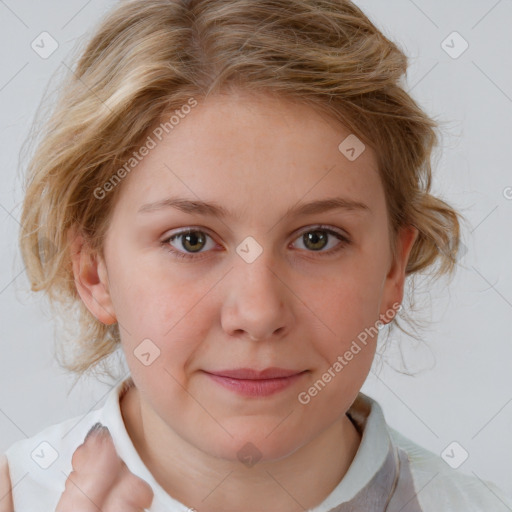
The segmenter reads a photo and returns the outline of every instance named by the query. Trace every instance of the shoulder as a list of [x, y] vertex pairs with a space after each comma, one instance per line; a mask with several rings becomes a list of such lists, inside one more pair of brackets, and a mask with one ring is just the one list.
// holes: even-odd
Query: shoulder
[[438, 455], [417, 444], [394, 429], [388, 426], [389, 433], [396, 446], [405, 452], [409, 463], [409, 467], [419, 503], [425, 512], [437, 511], [440, 507], [444, 510], [450, 511], [481, 512], [512, 512], [512, 498], [506, 494], [493, 483], [451, 467]]
[[0, 458], [0, 512], [14, 512], [12, 497], [11, 481], [9, 471], [8, 463], [6, 455], [1, 455]]

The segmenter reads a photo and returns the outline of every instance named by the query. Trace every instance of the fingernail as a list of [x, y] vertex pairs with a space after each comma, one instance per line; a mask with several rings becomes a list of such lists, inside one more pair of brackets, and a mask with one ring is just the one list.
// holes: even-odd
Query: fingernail
[[88, 439], [89, 436], [94, 433], [100, 431], [110, 434], [110, 433], [109, 429], [105, 426], [104, 426], [99, 422], [98, 422], [92, 426], [85, 437], [84, 442]]

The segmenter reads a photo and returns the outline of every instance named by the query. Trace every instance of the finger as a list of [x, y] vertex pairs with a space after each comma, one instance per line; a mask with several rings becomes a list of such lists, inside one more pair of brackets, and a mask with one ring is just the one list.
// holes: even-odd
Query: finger
[[100, 503], [95, 503], [76, 483], [76, 472], [71, 472], [66, 481], [65, 485], [65, 489], [56, 507], [55, 512], [98, 512], [102, 507]]
[[[72, 466], [73, 470], [68, 477], [63, 495], [67, 507], [70, 502], [74, 507], [100, 507], [107, 495], [113, 490], [119, 477], [123, 472], [124, 463], [117, 454], [110, 434], [107, 428], [97, 423], [86, 437], [83, 444], [76, 449], [72, 457]], [[98, 510], [97, 508], [91, 510]]]
[[[90, 429], [83, 442], [75, 451], [72, 458], [72, 463], [73, 469], [77, 470], [88, 467], [91, 462], [104, 462], [110, 459], [115, 460], [119, 458], [114, 446], [112, 438], [109, 429], [98, 422]], [[99, 454], [105, 454], [105, 457], [98, 460]]]
[[126, 492], [122, 494], [114, 493], [108, 497], [106, 504], [101, 508], [102, 512], [145, 512], [150, 508], [153, 498], [142, 500], [138, 499], [134, 499], [130, 492], [127, 496]]
[[[142, 511], [151, 506], [154, 497], [154, 493], [151, 487], [146, 481], [130, 472], [127, 466], [123, 463], [115, 478], [113, 483], [103, 495], [99, 487], [91, 489], [91, 477], [86, 480], [76, 472], [71, 473], [66, 484], [66, 500], [61, 503], [62, 508], [70, 506], [73, 511], [81, 512], [98, 511], [100, 508], [102, 512], [131, 512]], [[98, 475], [96, 475], [95, 485], [98, 485]]]
[[115, 497], [119, 497], [123, 500], [122, 503], [132, 507], [137, 510], [141, 508], [149, 508], [151, 505], [154, 497], [154, 493], [150, 485], [146, 481], [130, 472], [126, 466], [122, 476], [119, 480], [111, 496]]
[[72, 466], [75, 471], [86, 474], [99, 472], [104, 475], [115, 475], [120, 470], [124, 463], [117, 453], [110, 432], [107, 427], [101, 426], [101, 423], [99, 428], [95, 425], [88, 434], [85, 439], [83, 444], [78, 447], [72, 457]]
[[[85, 438], [84, 443], [77, 448], [72, 458], [72, 464], [74, 471], [69, 475], [65, 491], [58, 505], [63, 509], [67, 508], [79, 512], [97, 511], [99, 506], [103, 512], [123, 510], [139, 510], [151, 505], [154, 494], [149, 484], [131, 472], [116, 452], [109, 430], [98, 423], [93, 426]], [[106, 507], [109, 502], [117, 503], [114, 508]]]

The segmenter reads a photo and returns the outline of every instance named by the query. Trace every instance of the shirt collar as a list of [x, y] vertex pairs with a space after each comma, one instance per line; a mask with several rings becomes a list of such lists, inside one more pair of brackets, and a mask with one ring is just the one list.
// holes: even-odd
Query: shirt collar
[[[377, 402], [360, 391], [346, 414], [351, 420], [362, 435], [361, 441], [355, 456], [344, 477], [335, 488], [320, 505], [311, 510], [311, 512], [350, 512], [358, 510], [370, 510], [374, 512], [383, 512], [393, 493], [399, 474], [399, 460], [388, 430], [382, 410]], [[116, 450], [131, 472], [144, 479], [154, 490], [154, 499], [150, 511], [157, 510], [161, 507], [178, 512], [187, 512], [188, 510], [184, 505], [170, 497], [154, 478], [143, 462], [132, 443], [125, 427], [120, 408], [120, 400], [126, 391], [134, 384], [132, 378], [129, 377], [117, 385], [110, 395], [104, 409], [105, 416], [102, 422], [118, 434], [113, 436]]]
[[369, 510], [377, 512], [384, 511], [386, 504], [390, 499], [399, 474], [399, 462], [387, 426], [381, 406], [374, 400], [360, 391], [352, 405], [346, 413], [362, 435], [361, 441], [355, 456], [342, 480], [320, 505], [314, 508], [311, 512], [342, 512], [356, 510]]

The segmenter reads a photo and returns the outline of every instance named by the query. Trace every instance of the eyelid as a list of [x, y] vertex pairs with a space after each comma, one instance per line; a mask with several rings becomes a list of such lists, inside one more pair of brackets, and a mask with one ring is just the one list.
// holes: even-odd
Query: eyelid
[[303, 228], [302, 228], [294, 233], [295, 238], [296, 237], [304, 233], [313, 231], [318, 230], [324, 230], [328, 232], [335, 233], [335, 234], [344, 238], [348, 241], [350, 241], [350, 236], [345, 231], [330, 225], [320, 224], [314, 224]]
[[[311, 224], [313, 225], [306, 226], [295, 231], [292, 235], [294, 240], [303, 233], [316, 230], [327, 230], [325, 231], [333, 232], [351, 242], [350, 235], [345, 231], [330, 225], [320, 224]], [[170, 238], [175, 238], [181, 235], [196, 231], [204, 233], [214, 239], [215, 237], [210, 233], [208, 229], [200, 226], [188, 226], [184, 228], [178, 228], [178, 231], [166, 234], [162, 242], [169, 241]]]
[[[324, 231], [336, 237], [340, 242], [336, 247], [326, 251], [304, 251], [307, 253], [330, 255], [334, 254], [345, 246], [352, 243], [351, 237], [345, 231], [330, 225], [320, 224], [314, 224], [304, 227], [294, 232], [292, 243], [304, 233], [316, 231]], [[199, 260], [210, 251], [202, 251], [194, 253], [183, 252], [173, 248], [170, 244], [171, 239], [175, 239], [183, 235], [193, 232], [200, 232], [211, 238], [215, 242], [214, 236], [210, 234], [208, 229], [198, 226], [186, 226], [188, 227], [178, 229], [178, 231], [166, 235], [164, 239], [161, 241], [161, 245], [175, 256], [182, 259]]]
[[[187, 226], [189, 227], [179, 229], [176, 231], [171, 233], [167, 233], [160, 243], [169, 243], [173, 239], [179, 238], [181, 236], [191, 233], [199, 232], [204, 234], [214, 241], [215, 241], [215, 237], [205, 228], [197, 226]], [[193, 254], [192, 252], [188, 254]]]
[[160, 241], [160, 246], [169, 253], [177, 260], [180, 260], [186, 262], [200, 261], [206, 257], [207, 252], [190, 253], [181, 251], [174, 248], [170, 245], [171, 240], [192, 232], [200, 232], [214, 240], [212, 236], [208, 232], [202, 228], [190, 226], [186, 228], [181, 229], [174, 233], [166, 235], [164, 239]]
[[198, 226], [189, 226], [182, 228], [177, 228], [176, 230], [172, 230], [166, 233], [161, 242], [167, 241], [171, 238], [175, 238], [181, 235], [184, 235], [193, 232], [199, 232], [204, 233], [213, 239], [214, 237], [207, 228], [202, 227]]

